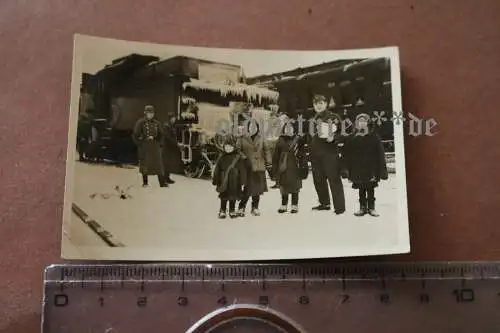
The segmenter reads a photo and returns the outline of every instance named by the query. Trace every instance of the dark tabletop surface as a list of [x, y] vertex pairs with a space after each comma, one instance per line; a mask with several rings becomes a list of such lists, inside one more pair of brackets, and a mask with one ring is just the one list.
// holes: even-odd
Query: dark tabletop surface
[[400, 49], [404, 110], [425, 118], [434, 117], [439, 123], [436, 137], [406, 137], [406, 161], [411, 229], [412, 255], [390, 258], [396, 260], [500, 260], [500, 226], [498, 216], [500, 204], [500, 149], [498, 143], [500, 67], [498, 63], [500, 51], [500, 2], [496, 0], [469, 1], [449, 0], [358, 0], [316, 1], [288, 0], [235, 2], [230, 0], [195, 1], [51, 0], [3, 0], [0, 5], [0, 42], [1, 48], [0, 77], [0, 190], [0, 261], [2, 272], [0, 276], [0, 333], [35, 332], [39, 330], [42, 288], [42, 271], [46, 265], [59, 262], [63, 194], [71, 75], [73, 34], [77, 33], [131, 40], [205, 46], [277, 49], [346, 49], [397, 45]]

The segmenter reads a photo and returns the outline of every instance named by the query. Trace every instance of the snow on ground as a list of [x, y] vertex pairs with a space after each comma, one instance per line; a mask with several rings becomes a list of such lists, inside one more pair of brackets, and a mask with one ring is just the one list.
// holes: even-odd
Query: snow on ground
[[[214, 188], [209, 180], [193, 179], [178, 175], [171, 177], [177, 182], [167, 188], [160, 188], [156, 177], [150, 176], [149, 188], [142, 188], [140, 175], [136, 168], [121, 168], [113, 166], [95, 165], [76, 162], [73, 201], [91, 217], [96, 220], [119, 241], [129, 248], [156, 248], [161, 253], [186, 253], [197, 250], [204, 259], [212, 251], [233, 251], [250, 255], [252, 250], [273, 251], [279, 257], [283, 251], [301, 252], [315, 248], [340, 254], [349, 254], [354, 249], [372, 254], [382, 250], [392, 249], [398, 245], [398, 194], [395, 175], [391, 175], [388, 181], [382, 182], [376, 190], [378, 218], [368, 216], [356, 217], [352, 214], [358, 206], [357, 194], [348, 181], [344, 180], [347, 212], [337, 217], [332, 211], [314, 212], [310, 208], [318, 203], [311, 175], [305, 181], [300, 195], [299, 214], [277, 214], [281, 199], [278, 189], [270, 189], [261, 199], [260, 208], [262, 215], [258, 217], [250, 216], [248, 206], [246, 218], [221, 220], [217, 218], [219, 202]], [[95, 247], [105, 243], [92, 234], [83, 222], [73, 215], [68, 236], [72, 244], [78, 247]], [[116, 184], [123, 188], [130, 187], [128, 192], [133, 198], [125, 200], [119, 198], [115, 189]], [[109, 195], [106, 200], [101, 194]], [[93, 199], [91, 194], [97, 194]]]

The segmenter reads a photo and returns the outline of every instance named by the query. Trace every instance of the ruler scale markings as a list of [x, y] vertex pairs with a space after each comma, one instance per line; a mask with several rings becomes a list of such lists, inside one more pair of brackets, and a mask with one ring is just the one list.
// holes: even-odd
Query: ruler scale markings
[[223, 268], [221, 271], [221, 291], [224, 292], [225, 290], [225, 276]]
[[194, 267], [193, 270], [193, 274], [191, 275], [198, 276], [199, 276], [199, 267]]
[[82, 289], [85, 288], [85, 281], [86, 275], [86, 271], [84, 271], [83, 273], [82, 271], [81, 278], [81, 287]]
[[60, 284], [59, 282], [60, 288], [60, 292], [63, 292], [64, 290], [65, 275], [65, 271], [66, 271], [64, 267], [62, 270], [61, 268], [60, 277]]
[[125, 286], [125, 273], [126, 273], [124, 269], [120, 272], [120, 285], [123, 290]]
[[343, 268], [342, 273], [342, 290], [345, 291], [346, 289], [346, 282], [345, 275], [345, 271]]
[[145, 284], [144, 277], [145, 273], [144, 269], [141, 269], [141, 274], [140, 285], [140, 289], [141, 293], [143, 293], [145, 288]]
[[185, 278], [185, 274], [184, 270], [181, 270], [181, 292], [183, 293], [185, 290], [185, 283], [186, 279]]
[[266, 269], [261, 269], [260, 277], [261, 281], [261, 288], [264, 292], [265, 291], [267, 287], [266, 284]]
[[303, 269], [302, 274], [302, 284], [301, 286], [303, 291], [307, 290], [306, 289], [306, 274], [307, 274], [305, 269]]

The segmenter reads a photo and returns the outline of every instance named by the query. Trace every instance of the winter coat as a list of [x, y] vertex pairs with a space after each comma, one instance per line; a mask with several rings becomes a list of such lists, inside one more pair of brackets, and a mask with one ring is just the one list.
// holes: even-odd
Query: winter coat
[[177, 137], [175, 129], [172, 125], [164, 124], [163, 129], [164, 137], [162, 151], [162, 160], [165, 172], [173, 172], [179, 169], [179, 166], [181, 162], [180, 153], [177, 142]]
[[238, 139], [237, 146], [243, 157], [247, 168], [247, 178], [244, 192], [244, 196], [253, 196], [262, 195], [263, 193], [268, 191], [266, 176], [266, 171], [271, 168], [272, 162], [272, 157], [268, 145], [261, 136], [257, 135], [254, 137], [243, 137]]
[[[238, 152], [228, 153], [224, 153], [218, 160], [216, 164], [212, 181], [212, 184], [216, 186], [216, 190], [219, 194], [219, 198], [226, 200], [241, 200], [243, 193], [243, 188], [245, 185], [247, 178], [247, 168], [241, 155]], [[231, 168], [232, 163], [235, 165]], [[234, 164], [236, 158], [238, 159]]]
[[[304, 140], [301, 138], [297, 140], [289, 136], [281, 136], [278, 140], [275, 147], [273, 155], [272, 174], [279, 184], [282, 194], [298, 193], [302, 187], [302, 180], [306, 178], [308, 173], [308, 169], [304, 147]], [[283, 159], [286, 154], [286, 166], [285, 170], [280, 170], [282, 167]], [[293, 143], [294, 147], [290, 147]]]
[[[139, 165], [140, 173], [147, 175], [163, 175], [164, 173], [162, 158], [163, 131], [161, 123], [155, 119], [151, 120], [147, 120], [144, 118], [137, 121], [133, 131], [133, 139], [138, 148]], [[152, 136], [152, 140], [148, 138]]]
[[258, 135], [253, 138], [246, 136], [239, 138], [237, 145], [238, 149], [244, 156], [248, 161], [252, 171], [266, 171], [266, 168], [271, 166], [271, 161], [270, 150], [267, 142], [265, 142], [264, 138]]
[[347, 172], [349, 180], [352, 181], [354, 188], [359, 188], [373, 186], [377, 186], [379, 181], [388, 178], [384, 149], [380, 137], [372, 131], [364, 136], [354, 134], [348, 137], [344, 144], [343, 153], [343, 164]]

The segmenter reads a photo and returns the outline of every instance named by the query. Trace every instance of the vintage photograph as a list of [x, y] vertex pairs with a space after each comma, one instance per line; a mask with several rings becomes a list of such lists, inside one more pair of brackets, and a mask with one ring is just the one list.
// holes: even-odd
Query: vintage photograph
[[227, 49], [154, 44], [75, 35], [71, 92], [62, 247], [62, 257], [68, 259], [204, 261], [292, 259], [360, 256], [405, 253], [410, 252], [406, 189], [403, 127], [398, 120], [402, 113], [399, 55], [397, 46], [354, 50], [308, 51]]

